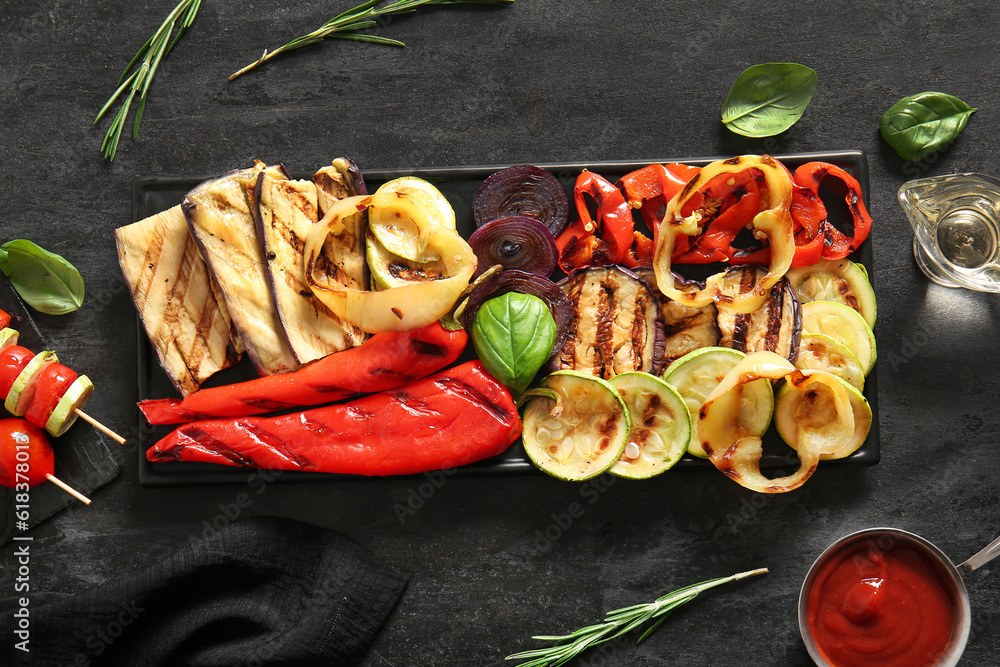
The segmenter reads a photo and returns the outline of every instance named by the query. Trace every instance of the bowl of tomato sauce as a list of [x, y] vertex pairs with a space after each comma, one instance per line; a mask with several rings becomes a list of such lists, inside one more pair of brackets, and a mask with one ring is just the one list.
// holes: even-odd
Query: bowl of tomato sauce
[[920, 536], [896, 528], [872, 528], [850, 534], [836, 541], [818, 557], [808, 572], [801, 588], [798, 609], [800, 633], [810, 655], [819, 667], [951, 667], [956, 665], [967, 643], [971, 625], [971, 613], [967, 591], [959, 570], [941, 550]]

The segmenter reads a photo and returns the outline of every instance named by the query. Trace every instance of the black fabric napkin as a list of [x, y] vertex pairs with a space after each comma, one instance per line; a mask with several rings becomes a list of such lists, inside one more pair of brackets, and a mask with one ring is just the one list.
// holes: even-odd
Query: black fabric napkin
[[255, 518], [234, 523], [211, 536], [185, 545], [171, 557], [134, 573], [77, 594], [29, 593], [29, 653], [16, 649], [20, 604], [18, 598], [0, 600], [0, 664], [7, 665], [249, 666], [278, 665], [357, 665], [399, 601], [408, 582], [405, 573], [374, 560], [371, 553], [338, 533], [285, 519]]

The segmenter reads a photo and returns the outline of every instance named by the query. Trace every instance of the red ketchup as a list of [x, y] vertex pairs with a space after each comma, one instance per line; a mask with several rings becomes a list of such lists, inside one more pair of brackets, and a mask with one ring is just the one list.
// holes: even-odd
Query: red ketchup
[[935, 665], [949, 646], [957, 614], [954, 587], [947, 580], [940, 564], [922, 550], [902, 541], [896, 541], [883, 550], [872, 538], [848, 544], [832, 554], [819, 568], [808, 591], [808, 624], [820, 652], [830, 664], [839, 667], [917, 667]]

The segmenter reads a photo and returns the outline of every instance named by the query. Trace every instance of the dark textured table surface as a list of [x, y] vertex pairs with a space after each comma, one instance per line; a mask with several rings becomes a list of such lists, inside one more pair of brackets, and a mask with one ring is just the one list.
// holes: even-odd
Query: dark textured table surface
[[[32, 586], [55, 591], [78, 591], [161, 557], [238, 514], [289, 516], [337, 529], [411, 575], [409, 590], [366, 660], [365, 665], [500, 664], [506, 654], [532, 647], [531, 637], [595, 622], [608, 610], [646, 600], [684, 584], [766, 565], [770, 575], [714, 591], [681, 611], [642, 645], [617, 644], [590, 664], [808, 665], [794, 617], [799, 588], [809, 563], [833, 540], [856, 529], [885, 524], [918, 532], [960, 561], [1000, 534], [997, 471], [1000, 464], [998, 297], [930, 285], [912, 261], [910, 229], [894, 195], [911, 178], [962, 171], [999, 172], [998, 5], [966, 2], [568, 2], [520, 0], [506, 7], [434, 9], [382, 23], [374, 32], [406, 41], [406, 49], [343, 41], [309, 47], [229, 83], [226, 76], [264, 51], [317, 26], [349, 3], [205, 0], [196, 22], [156, 75], [137, 142], [124, 138], [114, 163], [105, 163], [98, 150], [108, 122], [91, 125], [123, 66], [173, 6], [171, 2], [5, 2], [0, 9], [0, 203], [0, 238], [30, 238], [74, 261], [87, 281], [87, 303], [71, 316], [37, 318], [63, 359], [88, 373], [99, 386], [87, 410], [129, 437], [136, 433], [136, 320], [117, 266], [111, 230], [131, 221], [130, 186], [136, 177], [214, 175], [261, 158], [307, 172], [342, 154], [369, 168], [614, 160], [862, 149], [870, 162], [875, 287], [878, 299], [880, 464], [824, 467], [796, 493], [770, 497], [755, 496], [712, 470], [685, 470], [639, 484], [601, 478], [579, 486], [541, 476], [399, 479], [147, 489], [138, 485], [135, 447], [122, 448], [123, 476], [94, 494], [93, 506], [64, 512], [33, 530]], [[818, 71], [818, 91], [800, 123], [768, 141], [739, 138], [721, 127], [718, 110], [732, 80], [748, 65], [771, 61], [800, 62]], [[926, 90], [948, 91], [980, 109], [955, 144], [920, 163], [905, 163], [879, 138], [878, 117], [900, 97]], [[968, 578], [974, 621], [964, 665], [1000, 662], [1000, 583], [989, 565]], [[11, 595], [12, 545], [0, 548], [0, 597]]]

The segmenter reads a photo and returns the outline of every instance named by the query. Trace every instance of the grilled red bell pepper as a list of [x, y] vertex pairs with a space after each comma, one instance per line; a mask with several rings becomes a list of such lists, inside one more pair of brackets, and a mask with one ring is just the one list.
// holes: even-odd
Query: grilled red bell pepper
[[663, 213], [664, 206], [685, 184], [699, 172], [699, 168], [677, 163], [658, 164], [654, 163], [629, 173], [622, 177], [617, 185], [625, 193], [630, 209], [638, 208], [646, 225], [655, 233]]
[[362, 393], [372, 393], [396, 387], [434, 372], [454, 362], [465, 348], [468, 338], [464, 330], [448, 331], [438, 322], [415, 330], [375, 334], [360, 346], [332, 354], [292, 372], [268, 376], [236, 384], [199, 390], [183, 399], [163, 399], [145, 400], [138, 404], [150, 424], [171, 424], [215, 417], [230, 417], [250, 415], [291, 408], [332, 402]]
[[823, 178], [829, 176], [839, 180], [846, 186], [847, 191], [845, 199], [853, 220], [853, 234], [850, 238], [832, 225], [827, 224], [825, 247], [822, 253], [823, 259], [843, 259], [859, 248], [869, 235], [872, 223], [872, 219], [864, 204], [860, 185], [856, 179], [840, 167], [824, 162], [809, 162], [797, 168], [794, 175], [795, 182], [817, 194]]
[[[819, 261], [824, 250], [828, 226], [826, 208], [817, 193], [793, 182], [793, 193], [790, 211], [794, 223], [795, 251], [791, 265], [793, 267], [809, 266]], [[753, 264], [766, 265], [770, 263], [771, 252], [769, 246], [755, 250], [737, 251], [730, 255], [730, 263], [735, 264]]]
[[76, 372], [60, 363], [56, 362], [48, 365], [42, 370], [37, 383], [34, 395], [24, 416], [26, 420], [38, 427], [44, 429], [59, 401], [73, 382], [79, 376]]
[[196, 461], [262, 468], [367, 475], [413, 474], [463, 465], [500, 454], [520, 436], [522, 426], [509, 390], [491, 376], [477, 359], [399, 388], [364, 397], [350, 402], [270, 418], [260, 417], [209, 420], [182, 425], [147, 451], [149, 461]]
[[[563, 231], [556, 240], [559, 257], [559, 266], [567, 273], [586, 267], [623, 263], [627, 260], [631, 246], [635, 240], [634, 225], [629, 206], [623, 194], [616, 186], [597, 174], [584, 170], [577, 179], [574, 191], [578, 219]], [[596, 222], [591, 216], [586, 199], [588, 194], [597, 204]]]
[[12, 319], [10, 314], [5, 311], [0, 310], [0, 328], [8, 327]]
[[677, 263], [707, 263], [728, 261], [735, 251], [732, 245], [735, 236], [752, 222], [755, 216], [761, 209], [762, 198], [760, 184], [764, 177], [750, 169], [736, 173], [723, 173], [710, 180], [692, 196], [682, 211], [682, 215], [689, 215], [696, 210], [703, 210], [708, 221], [702, 234], [691, 237], [685, 236], [677, 239], [673, 259]]

